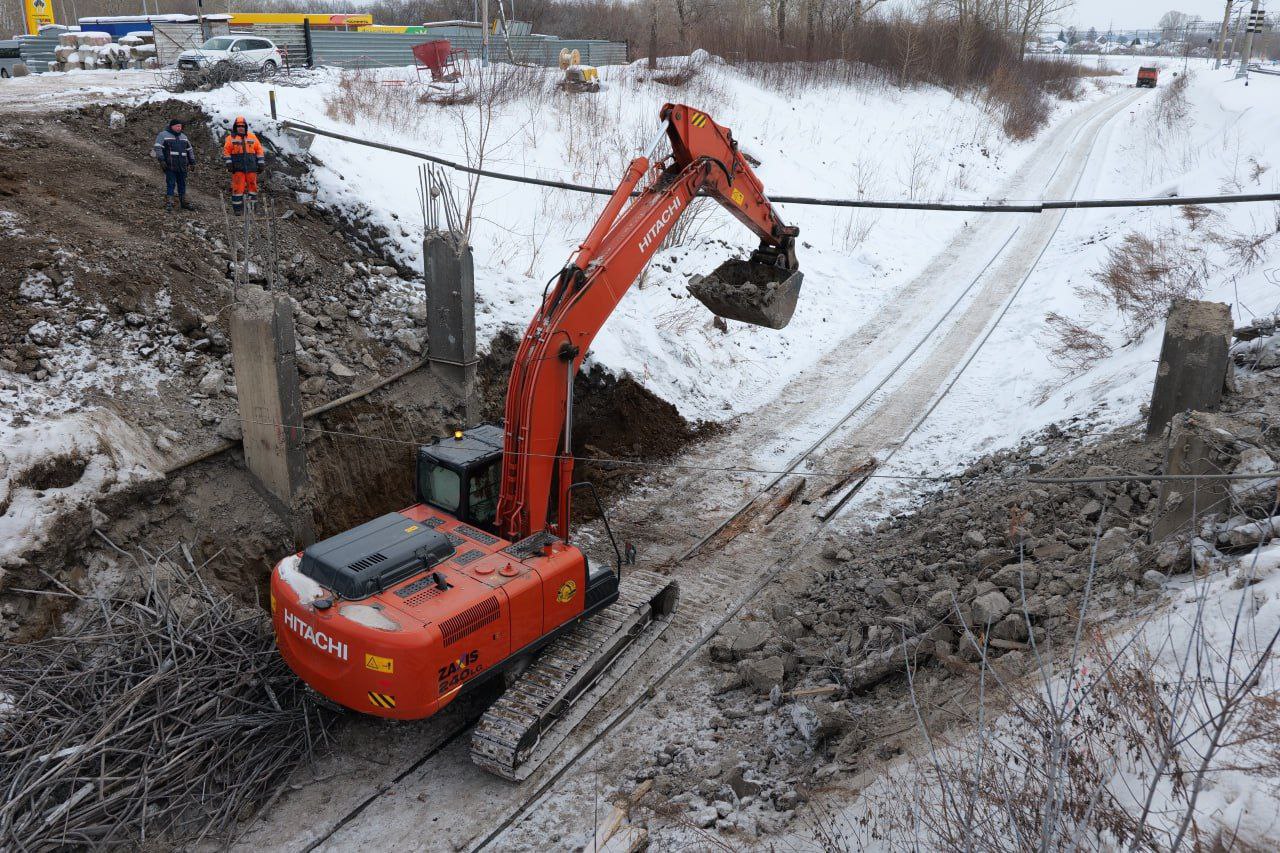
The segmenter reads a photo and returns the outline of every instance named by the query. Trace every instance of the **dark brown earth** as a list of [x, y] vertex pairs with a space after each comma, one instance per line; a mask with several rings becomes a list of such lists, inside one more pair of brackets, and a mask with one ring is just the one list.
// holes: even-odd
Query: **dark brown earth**
[[[221, 195], [227, 183], [218, 148], [219, 132], [199, 109], [175, 100], [132, 107], [99, 105], [57, 115], [7, 117], [0, 136], [0, 304], [0, 367], [22, 374], [38, 388], [55, 389], [68, 379], [58, 357], [85, 346], [102, 367], [128, 371], [136, 363], [165, 373], [159, 388], [122, 393], [117, 381], [88, 390], [85, 402], [110, 403], [129, 419], [130, 412], [147, 411], [150, 431], [173, 430], [170, 441], [192, 447], [208, 446], [219, 417], [234, 411], [225, 313], [235, 299], [231, 276], [235, 249]], [[270, 137], [262, 136], [269, 153], [263, 192], [275, 211], [275, 284], [294, 298], [300, 323], [299, 362], [309, 382], [303, 387], [307, 405], [335, 397], [420, 357], [392, 335], [407, 329], [413, 339], [425, 318], [364, 316], [370, 303], [384, 307], [383, 294], [399, 285], [403, 300], [416, 294], [415, 273], [384, 253], [377, 241], [387, 235], [380, 230], [352, 224], [311, 203], [307, 163], [279, 155]], [[164, 175], [149, 155], [155, 134], [173, 118], [184, 118], [199, 162], [188, 183], [194, 211], [164, 211]], [[192, 400], [189, 406], [155, 406], [155, 396]], [[212, 369], [225, 377], [198, 387]], [[42, 320], [53, 331], [32, 332]], [[348, 370], [330, 371], [335, 360]]]
[[[46, 366], [61, 346], [83, 345], [104, 364], [121, 355], [124, 331], [141, 329], [157, 340], [170, 341], [175, 367], [156, 393], [124, 394], [106, 384], [80, 403], [107, 405], [166, 445], [171, 462], [223, 440], [236, 409], [224, 308], [233, 299], [220, 194], [225, 179], [207, 117], [187, 104], [174, 101], [137, 107], [99, 106], [53, 116], [14, 117], [0, 132], [0, 208], [15, 214], [20, 232], [0, 241], [0, 354], [31, 381], [57, 392], [61, 377]], [[53, 545], [32, 556], [28, 570], [11, 574], [3, 586], [54, 591], [60, 582], [82, 590], [119, 555], [94, 532], [95, 528], [125, 551], [159, 553], [183, 544], [215, 583], [248, 603], [263, 601], [269, 566], [299, 545], [251, 481], [238, 448], [180, 470], [97, 507], [69, 513]], [[415, 274], [373, 248], [386, 235], [361, 228], [296, 197], [309, 186], [309, 163], [274, 157], [265, 185], [277, 206], [282, 286], [296, 300], [305, 407], [309, 408], [366, 385], [421, 355], [384, 342], [390, 329], [369, 329], [347, 311], [378, 301], [381, 281]], [[415, 447], [464, 422], [463, 410], [430, 371], [422, 370], [308, 423], [307, 448], [315, 531], [322, 538], [411, 503]], [[713, 427], [686, 423], [675, 408], [635, 382], [595, 366], [577, 378], [574, 451], [580, 456], [645, 461], [669, 457]], [[192, 213], [164, 213], [162, 172], [147, 158], [155, 133], [174, 117], [184, 118], [200, 164], [191, 179], [190, 197], [200, 208]], [[500, 421], [516, 335], [511, 330], [497, 336], [481, 363], [480, 384], [486, 419]], [[0, 602], [14, 603], [24, 639], [50, 630], [65, 600], [14, 596], [0, 589]], [[636, 467], [580, 464], [577, 476], [600, 484], [606, 500], [642, 471]], [[58, 459], [31, 474], [49, 489], [75, 474], [76, 461]], [[313, 352], [322, 349], [337, 353], [356, 376], [338, 379]], [[20, 294], [21, 283], [34, 274], [44, 277], [50, 296], [33, 300]], [[228, 385], [207, 394], [197, 387], [210, 370], [225, 371]], [[37, 343], [28, 330], [43, 319], [61, 333]], [[420, 317], [394, 327], [422, 334]], [[92, 336], [75, 325], [87, 318], [98, 323]], [[66, 171], [48, 167], [63, 162], [74, 165]]]

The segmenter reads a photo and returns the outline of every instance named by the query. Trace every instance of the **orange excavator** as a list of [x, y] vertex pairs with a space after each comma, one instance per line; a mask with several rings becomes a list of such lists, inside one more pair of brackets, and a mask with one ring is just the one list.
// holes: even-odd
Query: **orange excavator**
[[[525, 779], [538, 763], [529, 761], [557, 723], [624, 652], [654, 638], [675, 608], [678, 589], [670, 578], [640, 570], [626, 573], [605, 519], [614, 560], [595, 565], [570, 541], [571, 497], [579, 491], [598, 501], [591, 484], [573, 482], [573, 380], [595, 335], [698, 195], [713, 197], [760, 238], [760, 247], [746, 260], [729, 260], [709, 276], [691, 279], [690, 291], [716, 314], [776, 329], [789, 322], [802, 281], [794, 249], [798, 229], [783, 224], [728, 129], [692, 107], [667, 103], [661, 111], [662, 130], [645, 156], [635, 158], [575, 257], [550, 283], [518, 350], [510, 377], [503, 425], [480, 425], [418, 449], [415, 504], [308, 547], [276, 564], [271, 577], [271, 604], [278, 647], [290, 667], [321, 697], [349, 709], [394, 719], [424, 719], [479, 685], [501, 676], [507, 687], [472, 731], [472, 758], [477, 764], [510, 780]], [[670, 143], [671, 154], [653, 161], [663, 140]]]

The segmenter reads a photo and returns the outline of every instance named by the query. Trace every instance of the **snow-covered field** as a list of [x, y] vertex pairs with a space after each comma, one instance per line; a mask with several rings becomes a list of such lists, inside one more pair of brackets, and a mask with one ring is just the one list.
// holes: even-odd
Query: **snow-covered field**
[[[1008, 176], [1035, 146], [1005, 140], [985, 103], [929, 88], [902, 90], [876, 83], [770, 87], [712, 60], [686, 85], [674, 87], [651, 81], [641, 65], [602, 68], [605, 89], [594, 95], [567, 95], [549, 86], [552, 77], [522, 78], [524, 90], [494, 107], [482, 165], [492, 170], [611, 187], [656, 133], [659, 107], [669, 101], [686, 102], [710, 113], [763, 163], [758, 170], [769, 194], [838, 197], [983, 200], [997, 197]], [[800, 226], [804, 290], [793, 322], [781, 333], [731, 322], [728, 334], [713, 328], [711, 314], [684, 291], [688, 275], [708, 272], [730, 253], [742, 256], [754, 246], [752, 235], [708, 201], [677, 245], [660, 252], [644, 279], [634, 286], [594, 343], [592, 358], [617, 372], [627, 371], [691, 419], [723, 420], [760, 406], [839, 341], [926, 263], [966, 220], [962, 214], [873, 212], [782, 204], [783, 216]], [[586, 234], [604, 198], [483, 178], [477, 191], [473, 232], [481, 341], [506, 324], [522, 331], [546, 283]], [[277, 90], [280, 117], [474, 164], [478, 162], [480, 107], [417, 105], [413, 89], [393, 84], [413, 72], [393, 69], [356, 75], [324, 71], [306, 87]], [[422, 233], [416, 159], [318, 137], [311, 150], [325, 164], [319, 171], [319, 203], [339, 206], [389, 229], [403, 258], [420, 267]], [[224, 123], [240, 112], [267, 127], [267, 85], [245, 83], [195, 98]], [[333, 118], [326, 106], [354, 99], [370, 104], [355, 121]], [[1084, 86], [1085, 99], [1055, 107], [1061, 112], [1079, 109], [1122, 80]]]
[[[1074, 211], [1067, 213], [1051, 246], [954, 388], [893, 461], [899, 473], [955, 469], [956, 461], [1011, 445], [1047, 425], [1086, 415], [1091, 429], [1100, 431], [1132, 421], [1149, 399], [1164, 324], [1139, 330], [1103, 298], [1092, 275], [1105, 267], [1109, 253], [1135, 232], [1190, 247], [1184, 265], [1201, 273], [1203, 299], [1229, 303], [1238, 326], [1280, 311], [1280, 205], [1266, 202], [1205, 208], [1209, 215], [1197, 224], [1179, 207]], [[1247, 89], [1227, 70], [1213, 71], [1210, 63], [1192, 61], [1185, 113], [1171, 127], [1160, 122], [1158, 98], [1144, 98], [1127, 118], [1112, 123], [1092, 155], [1082, 179], [1083, 198], [1201, 196], [1223, 193], [1274, 193], [1280, 191], [1280, 162], [1274, 144], [1280, 129], [1280, 79], [1254, 74]], [[1074, 369], [1052, 359], [1053, 328], [1045, 319], [1054, 312], [1095, 332], [1111, 352], [1085, 369]], [[1181, 61], [1163, 70], [1162, 86], [1171, 84]]]
[[[1238, 568], [1204, 577], [1183, 576], [1171, 583], [1167, 604], [1135, 621], [1117, 621], [1083, 645], [1077, 659], [1053, 664], [1027, 697], [1010, 712], [979, 723], [970, 736], [932, 745], [922, 756], [906, 759], [822, 819], [863, 849], [899, 849], [911, 836], [878, 836], [867, 827], [910, 824], [910, 813], [928, 811], [936, 820], [917, 822], [917, 844], [939, 843], [939, 827], [960, 836], [963, 809], [973, 804], [983, 815], [1012, 815], [1015, 808], [984, 810], [957, 781], [987, 775], [993, 762], [1014, 762], [988, 776], [1018, 785], [1017, 761], [1044, 759], [1027, 733], [1046, 720], [1026, 708], [1057, 707], [1069, 721], [1062, 730], [1084, 754], [1095, 752], [1099, 763], [1083, 775], [1163, 841], [1213, 838], [1230, 848], [1236, 839], [1265, 849], [1279, 838], [1276, 768], [1253, 720], [1267, 720], [1280, 677], [1269, 645], [1280, 627], [1277, 550], [1273, 544], [1239, 557]], [[975, 454], [1013, 445], [1048, 424], [1075, 421], [1096, 433], [1136, 420], [1149, 400], [1164, 324], [1142, 327], [1099, 296], [1093, 276], [1131, 232], [1166, 236], [1177, 265], [1201, 276], [1200, 298], [1229, 303], [1237, 326], [1280, 310], [1280, 205], [1267, 202], [1209, 208], [1206, 216], [1189, 215], [1179, 207], [1070, 212], [1029, 279], [954, 386], [882, 473], [950, 473]], [[1249, 87], [1194, 61], [1185, 108], [1169, 125], [1160, 120], [1161, 101], [1148, 97], [1101, 138], [1081, 182], [1094, 197], [1280, 192], [1274, 139], [1280, 130], [1280, 79], [1255, 75]], [[1052, 311], [1098, 335], [1099, 357], [1088, 365], [1066, 366], [1050, 357]], [[881, 480], [850, 508], [862, 519], [908, 503], [916, 489]], [[1169, 716], [1144, 717], [1143, 700], [1129, 694], [1149, 681], [1159, 691]], [[1229, 734], [1216, 729], [1230, 717]], [[1127, 846], [1120, 824], [1116, 843]]]

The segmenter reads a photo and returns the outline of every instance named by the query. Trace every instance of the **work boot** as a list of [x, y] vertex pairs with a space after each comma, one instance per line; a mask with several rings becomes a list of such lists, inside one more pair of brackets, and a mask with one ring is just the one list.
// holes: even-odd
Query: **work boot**
[[165, 211], [172, 211], [174, 206], [174, 198], [171, 196], [165, 196]]
[[185, 210], [194, 211], [197, 209], [194, 205], [189, 203], [186, 199], [185, 195], [179, 197], [179, 204], [181, 209]]

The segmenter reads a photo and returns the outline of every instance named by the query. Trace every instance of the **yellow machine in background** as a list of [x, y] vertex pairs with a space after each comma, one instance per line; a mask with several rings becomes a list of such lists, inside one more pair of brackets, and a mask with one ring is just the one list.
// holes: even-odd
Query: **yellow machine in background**
[[597, 92], [600, 88], [598, 69], [594, 66], [581, 64], [581, 55], [578, 49], [563, 48], [559, 55], [559, 66], [565, 73], [564, 79], [560, 82], [561, 87], [568, 90], [578, 92]]
[[56, 24], [51, 0], [25, 0], [25, 16], [28, 33], [34, 35], [38, 33], [41, 26]]

